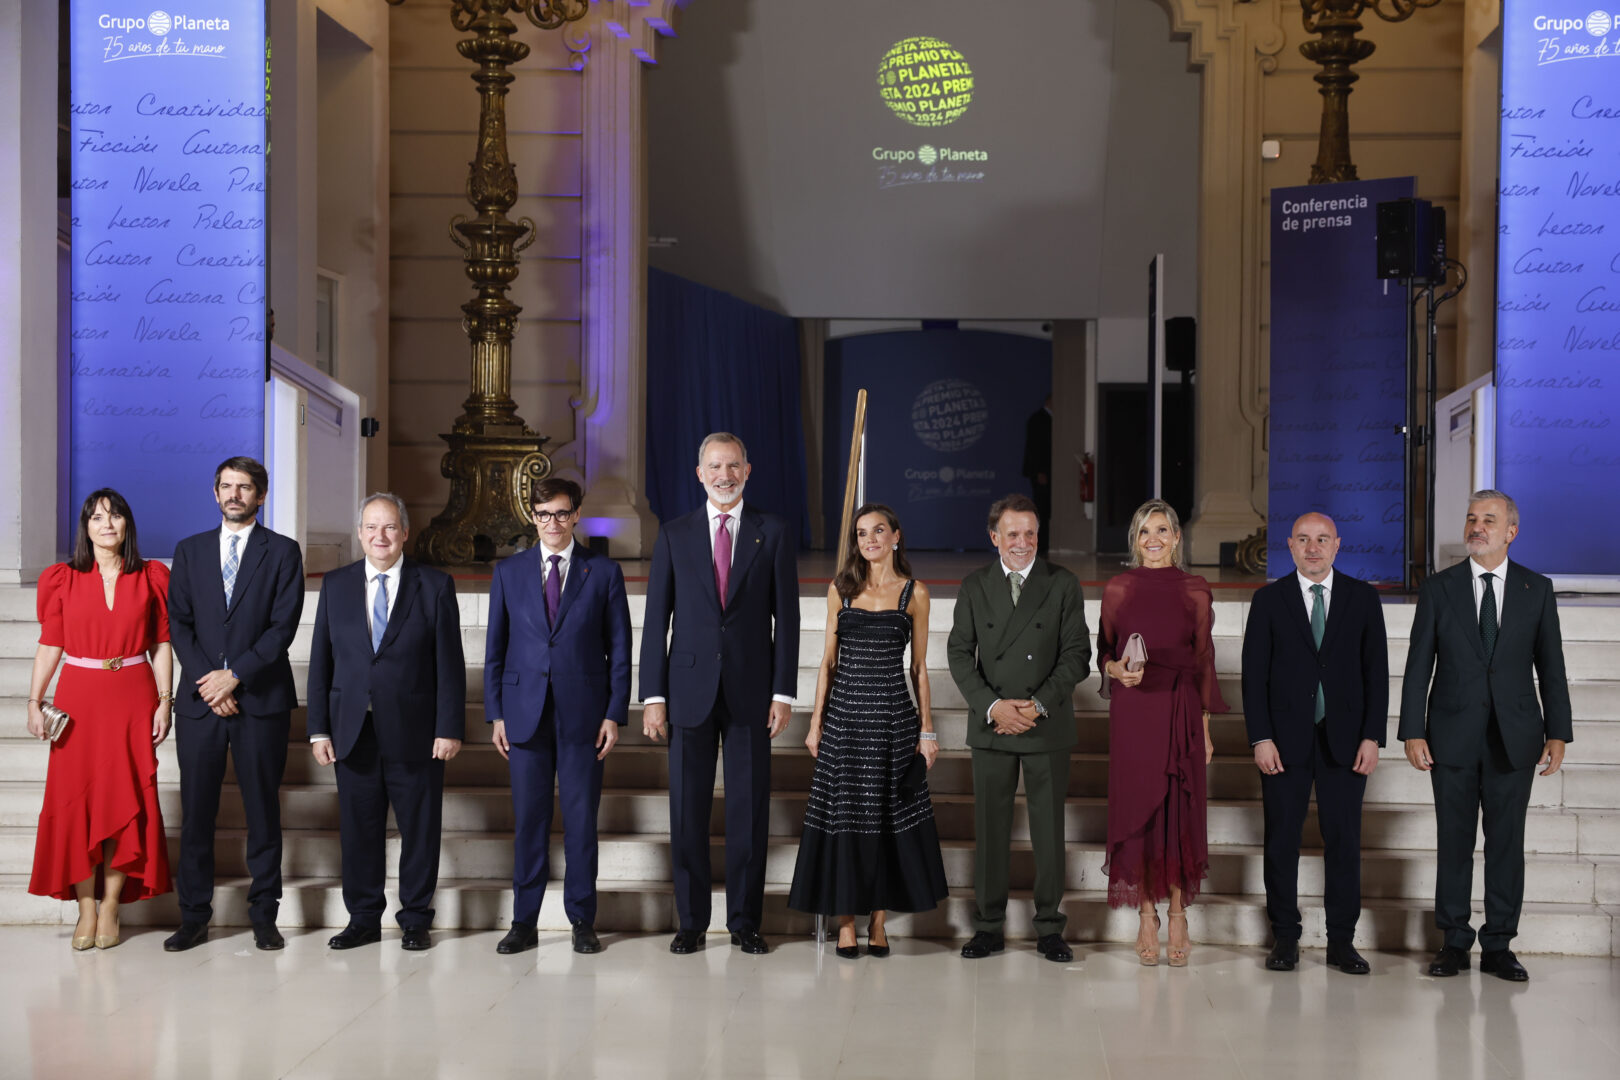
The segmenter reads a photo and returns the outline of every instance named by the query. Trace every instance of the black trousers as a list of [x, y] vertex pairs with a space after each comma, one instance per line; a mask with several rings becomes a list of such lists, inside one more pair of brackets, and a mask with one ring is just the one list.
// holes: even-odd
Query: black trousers
[[1301, 915], [1298, 906], [1298, 869], [1303, 826], [1314, 787], [1324, 850], [1324, 884], [1327, 938], [1331, 943], [1352, 943], [1361, 908], [1360, 875], [1362, 806], [1367, 778], [1352, 770], [1353, 761], [1341, 764], [1334, 760], [1323, 726], [1318, 724], [1307, 761], [1285, 766], [1282, 773], [1261, 777], [1265, 827], [1263, 872], [1267, 898], [1267, 912], [1275, 940], [1299, 941], [1302, 933]]
[[733, 717], [725, 704], [722, 690], [713, 710], [700, 726], [671, 728], [669, 775], [673, 882], [680, 929], [707, 930], [712, 914], [711, 889], [710, 830], [718, 750], [724, 747], [725, 819], [726, 926], [732, 933], [761, 926], [769, 824], [771, 742], [765, 716]]
[[1431, 776], [1436, 811], [1438, 859], [1434, 918], [1444, 937], [1444, 945], [1466, 951], [1474, 944], [1476, 934], [1471, 925], [1471, 895], [1475, 839], [1483, 815], [1485, 872], [1484, 923], [1477, 937], [1483, 951], [1505, 950], [1516, 935], [1523, 898], [1525, 869], [1524, 840], [1526, 818], [1536, 767], [1514, 768], [1510, 763], [1493, 714], [1477, 759], [1463, 765], [1433, 765]]
[[436, 759], [405, 762], [388, 760], [382, 753], [375, 733], [373, 716], [368, 713], [362, 731], [350, 753], [335, 764], [340, 807], [342, 890], [351, 925], [377, 929], [386, 908], [386, 820], [391, 805], [400, 836], [399, 907], [396, 918], [401, 928], [430, 928], [434, 913], [431, 905], [438, 878], [441, 835], [444, 762]]
[[220, 717], [210, 711], [201, 717], [178, 716], [174, 729], [181, 776], [182, 826], [176, 888], [183, 921], [207, 922], [211, 919], [215, 872], [215, 824], [229, 755], [243, 802], [247, 836], [246, 865], [252, 879], [248, 897], [251, 920], [256, 924], [275, 923], [282, 891], [282, 839], [279, 797], [288, 751], [290, 712]]

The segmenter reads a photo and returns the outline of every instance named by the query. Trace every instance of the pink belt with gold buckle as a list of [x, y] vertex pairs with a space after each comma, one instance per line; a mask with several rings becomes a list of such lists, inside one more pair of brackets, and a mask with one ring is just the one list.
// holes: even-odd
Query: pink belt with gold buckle
[[96, 659], [76, 657], [64, 654], [62, 658], [64, 664], [75, 667], [116, 671], [120, 669], [127, 664], [140, 664], [148, 662], [145, 654], [127, 657], [116, 657], [108, 659]]

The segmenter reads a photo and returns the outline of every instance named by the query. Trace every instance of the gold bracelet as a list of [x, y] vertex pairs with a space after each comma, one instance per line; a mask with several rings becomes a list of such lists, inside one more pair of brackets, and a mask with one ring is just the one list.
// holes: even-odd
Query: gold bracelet
[[174, 700], [174, 695], [172, 692], [162, 691], [158, 695], [160, 701], [167, 701], [172, 703]]

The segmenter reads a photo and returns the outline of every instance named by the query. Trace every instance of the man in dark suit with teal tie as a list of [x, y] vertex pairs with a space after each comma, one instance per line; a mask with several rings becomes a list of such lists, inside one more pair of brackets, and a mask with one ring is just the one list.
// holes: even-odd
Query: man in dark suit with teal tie
[[1572, 734], [1572, 716], [1553, 584], [1545, 577], [1508, 560], [1508, 548], [1520, 530], [1516, 503], [1501, 491], [1483, 490], [1471, 495], [1464, 529], [1469, 559], [1429, 578], [1420, 591], [1405, 672], [1399, 729], [1409, 763], [1431, 773], [1438, 833], [1435, 920], [1445, 939], [1427, 971], [1442, 978], [1467, 969], [1475, 934], [1469, 920], [1475, 834], [1483, 811], [1485, 870], [1485, 922], [1479, 933], [1482, 971], [1510, 981], [1528, 981], [1528, 974], [1508, 947], [1516, 934], [1523, 896], [1525, 821], [1537, 764], [1544, 777], [1558, 772]]
[[1009, 495], [992, 505], [987, 526], [999, 558], [963, 579], [947, 646], [950, 671], [968, 706], [967, 741], [972, 750], [975, 810], [974, 936], [962, 948], [963, 958], [978, 959], [1002, 950], [1008, 893], [1011, 832], [1020, 773], [1024, 783], [1035, 875], [1033, 893], [1038, 952], [1050, 961], [1069, 962], [1074, 958], [1062, 935], [1067, 920], [1061, 908], [1065, 879], [1064, 814], [1072, 749], [1077, 740], [1072, 691], [1088, 672], [1091, 649], [1080, 584], [1072, 573], [1037, 557], [1039, 522], [1037, 507], [1026, 495]]

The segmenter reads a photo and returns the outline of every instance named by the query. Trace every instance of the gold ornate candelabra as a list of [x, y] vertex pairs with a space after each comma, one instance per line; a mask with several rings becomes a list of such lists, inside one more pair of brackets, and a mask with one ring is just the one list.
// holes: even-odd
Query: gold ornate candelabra
[[478, 66], [472, 75], [480, 96], [479, 135], [467, 182], [467, 198], [477, 216], [456, 215], [451, 221], [450, 238], [465, 254], [466, 272], [477, 293], [463, 305], [464, 327], [471, 343], [471, 390], [449, 434], [442, 435], [449, 447], [441, 462], [441, 472], [452, 484], [446, 508], [419, 534], [415, 554], [425, 562], [452, 565], [490, 560], [521, 545], [530, 537], [529, 494], [532, 484], [548, 476], [553, 466], [543, 448], [548, 439], [531, 429], [519, 416], [511, 392], [512, 342], [521, 309], [505, 295], [519, 272], [518, 254], [535, 240], [535, 225], [527, 216], [514, 223], [507, 215], [518, 195], [516, 176], [508, 151], [504, 102], [513, 76], [507, 68], [529, 56], [530, 46], [513, 38], [518, 26], [506, 16], [516, 11], [544, 31], [584, 17], [589, 0], [449, 0], [454, 30], [474, 36], [456, 43], [460, 54]]
[[1301, 0], [1304, 29], [1320, 37], [1300, 44], [1300, 52], [1307, 58], [1323, 67], [1314, 77], [1324, 101], [1317, 158], [1310, 175], [1310, 184], [1357, 180], [1358, 176], [1349, 151], [1348, 97], [1358, 76], [1351, 66], [1373, 54], [1375, 43], [1355, 37], [1362, 28], [1360, 17], [1367, 8], [1383, 20], [1395, 23], [1409, 18], [1417, 9], [1435, 6], [1438, 0]]

